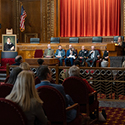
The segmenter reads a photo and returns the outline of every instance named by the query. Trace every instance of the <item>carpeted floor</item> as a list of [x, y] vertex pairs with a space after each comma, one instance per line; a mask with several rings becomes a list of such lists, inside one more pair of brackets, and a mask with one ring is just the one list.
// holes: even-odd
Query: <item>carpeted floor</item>
[[107, 118], [106, 122], [97, 122], [91, 125], [125, 125], [125, 108], [119, 108], [105, 107], [100, 107], [99, 110], [102, 111], [102, 109], [105, 109], [107, 117]]

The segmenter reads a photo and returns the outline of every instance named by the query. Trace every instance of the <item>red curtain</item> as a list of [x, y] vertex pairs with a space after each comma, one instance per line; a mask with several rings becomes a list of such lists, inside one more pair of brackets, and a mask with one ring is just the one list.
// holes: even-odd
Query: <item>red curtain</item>
[[113, 36], [120, 35], [121, 19], [121, 0], [60, 0], [60, 15], [61, 23], [60, 27], [61, 29], [60, 34], [61, 32], [61, 37], [71, 37], [90, 36]]

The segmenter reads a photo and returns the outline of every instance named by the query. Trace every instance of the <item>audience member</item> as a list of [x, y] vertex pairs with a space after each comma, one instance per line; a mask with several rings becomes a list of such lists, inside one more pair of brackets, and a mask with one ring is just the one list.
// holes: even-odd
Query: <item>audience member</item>
[[38, 59], [37, 61], [39, 65], [42, 65], [44, 61], [43, 59]]
[[30, 65], [26, 62], [24, 62], [20, 64], [19, 67], [23, 69], [24, 70], [30, 70]]
[[19, 55], [15, 57], [15, 61], [16, 63], [12, 65], [20, 65], [23, 61], [23, 59], [21, 55]]
[[[80, 77], [80, 71], [79, 67], [78, 67], [74, 65], [75, 66], [70, 67], [69, 70], [69, 77], [73, 76]], [[88, 89], [89, 93], [94, 92], [94, 90], [89, 84], [86, 80], [87, 79], [83, 79], [83, 80], [86, 85]]]
[[[70, 105], [74, 104], [74, 103], [71, 98], [70, 96], [65, 94], [64, 89], [62, 85], [52, 84], [50, 82], [51, 78], [51, 74], [49, 69], [48, 66], [43, 65], [43, 66], [40, 67], [38, 72], [38, 76], [41, 81], [41, 83], [36, 85], [35, 87], [38, 88], [38, 87], [46, 85], [51, 86], [55, 88], [59, 91], [61, 91], [59, 92], [63, 95], [66, 102], [66, 107], [70, 106]], [[75, 119], [77, 111], [76, 113], [76, 110], [70, 110], [72, 111], [68, 111], [67, 114], [67, 122], [69, 122], [73, 120], [74, 119]]]
[[14, 85], [18, 75], [22, 70], [22, 68], [18, 67], [14, 67], [16, 68], [13, 68], [12, 72], [10, 74], [8, 81], [5, 83], [13, 84]]
[[85, 48], [83, 45], [81, 49], [83, 50], [79, 51], [78, 59], [81, 60], [82, 60], [82, 61], [81, 65], [84, 66], [85, 64], [85, 60], [86, 60], [88, 56], [88, 52]]
[[14, 86], [11, 92], [6, 98], [7, 99], [8, 99], [18, 104], [23, 110], [26, 116], [28, 121], [28, 125], [40, 125], [38, 124], [46, 125], [47, 122], [47, 118], [44, 113], [42, 106], [43, 102], [42, 101], [39, 97], [37, 92], [35, 88], [34, 78], [31, 72], [26, 71], [22, 71], [18, 76]]
[[75, 60], [74, 65], [80, 67], [80, 61], [79, 60]]
[[108, 55], [109, 51], [107, 51], [107, 47], [105, 47], [105, 52], [104, 50], [103, 58], [101, 63], [101, 67], [107, 67], [108, 65], [108, 60], [109, 56]]
[[59, 59], [60, 65], [61, 67], [62, 65], [62, 64], [65, 54], [65, 50], [61, 48], [63, 47], [60, 45], [59, 44], [57, 51], [56, 49], [55, 57]]
[[54, 51], [55, 50], [51, 49], [51, 45], [49, 44], [47, 45], [48, 49], [46, 49], [43, 56], [46, 58], [53, 58], [54, 56]]
[[67, 50], [65, 61], [65, 65], [66, 65], [66, 61], [69, 60], [71, 63], [71, 67], [73, 64], [73, 60], [76, 59], [77, 53], [73, 47], [71, 46], [73, 45], [69, 45], [69, 50]]
[[[91, 49], [88, 54], [88, 59], [86, 61], [89, 67], [93, 67], [96, 61], [100, 56], [99, 51], [94, 49], [96, 48], [93, 46], [91, 46]], [[92, 64], [90, 66], [90, 61], [92, 61]]]

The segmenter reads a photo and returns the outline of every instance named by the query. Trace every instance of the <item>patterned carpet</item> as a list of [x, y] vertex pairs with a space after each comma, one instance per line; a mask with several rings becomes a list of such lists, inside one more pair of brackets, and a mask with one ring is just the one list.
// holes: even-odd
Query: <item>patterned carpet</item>
[[118, 108], [104, 107], [100, 107], [100, 109], [98, 110], [102, 111], [102, 109], [105, 109], [107, 117], [107, 118], [106, 122], [97, 122], [91, 125], [125, 125], [125, 109], [123, 108]]

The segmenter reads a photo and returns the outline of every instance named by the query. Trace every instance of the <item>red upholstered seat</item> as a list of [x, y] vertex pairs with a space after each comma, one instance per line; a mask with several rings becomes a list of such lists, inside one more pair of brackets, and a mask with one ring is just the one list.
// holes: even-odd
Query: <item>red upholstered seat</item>
[[[43, 104], [43, 108], [48, 118], [48, 119], [51, 123], [51, 125], [81, 125], [82, 116], [80, 115], [79, 114], [78, 106], [80, 106], [77, 103], [73, 105], [72, 104], [72, 108], [70, 107], [66, 108], [64, 97], [62, 95], [58, 90], [50, 86], [43, 86], [38, 88], [38, 92], [40, 97], [43, 101], [44, 102]], [[72, 122], [68, 123], [66, 121], [66, 111], [73, 109], [74, 108], [76, 108], [78, 113], [77, 112], [77, 116]]]
[[25, 116], [21, 108], [15, 103], [6, 99], [0, 98], [0, 125], [27, 125], [27, 121]]
[[9, 95], [13, 87], [13, 85], [9, 84], [3, 84], [1, 85], [0, 86], [0, 98], [4, 98], [8, 95]]
[[6, 70], [6, 64], [9, 63], [7, 64], [11, 65], [15, 63], [15, 58], [2, 58], [1, 61], [0, 73], [3, 73], [4, 72], [5, 74]]
[[[95, 111], [96, 109], [97, 111], [98, 112], [99, 103], [97, 99], [97, 94], [96, 92], [90, 93], [89, 93], [86, 85], [82, 79], [78, 77], [73, 76], [73, 77], [66, 78], [63, 82], [62, 84], [64, 87], [64, 91], [65, 89], [66, 94], [69, 94], [75, 103], [79, 103], [80, 107], [80, 111], [81, 113], [85, 113], [89, 116], [91, 112]], [[93, 100], [91, 104], [90, 105], [89, 98], [90, 100], [90, 96], [95, 96], [94, 101]], [[98, 118], [94, 120], [96, 120], [99, 118], [97, 117]], [[98, 115], [98, 113], [96, 114]]]
[[37, 49], [39, 50], [35, 50], [34, 58], [42, 58], [43, 56], [43, 50], [41, 49]]

